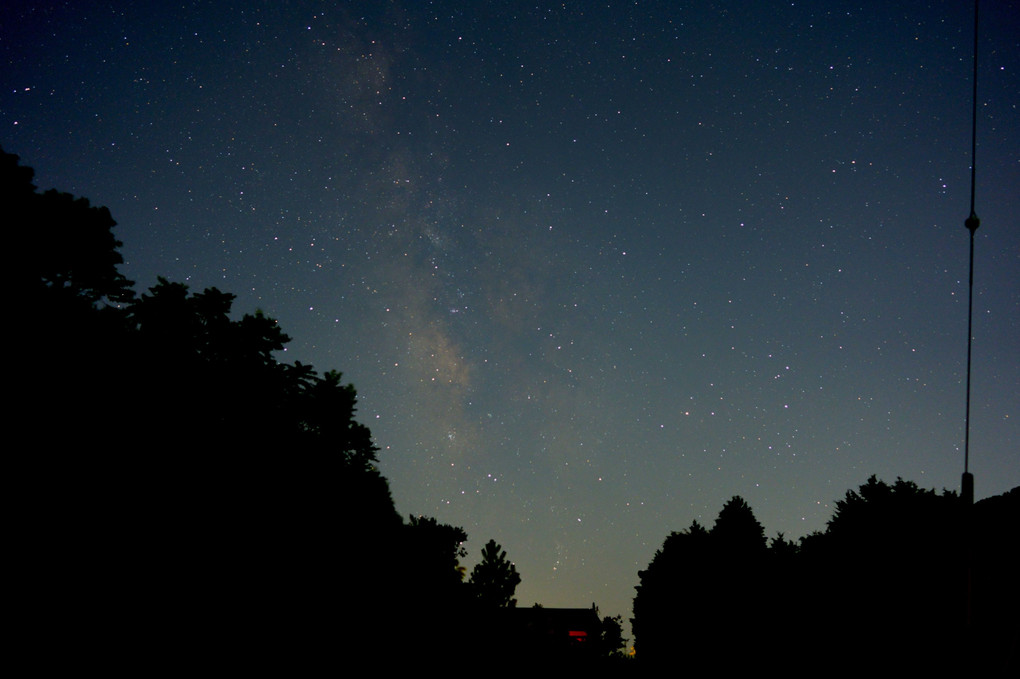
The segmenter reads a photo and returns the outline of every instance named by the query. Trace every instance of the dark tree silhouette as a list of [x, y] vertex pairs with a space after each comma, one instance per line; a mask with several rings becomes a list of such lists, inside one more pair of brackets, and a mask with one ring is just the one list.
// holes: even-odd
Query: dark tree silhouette
[[750, 506], [740, 496], [735, 496], [725, 504], [716, 519], [711, 532], [713, 547], [728, 557], [753, 557], [760, 556], [766, 548], [766, 540], [763, 526], [756, 519]]
[[[462, 528], [441, 523], [436, 518], [411, 516], [403, 530], [393, 561], [383, 566], [390, 575], [381, 583], [378, 601], [388, 603], [379, 609], [382, 623], [390, 625], [377, 638], [380, 658], [388, 669], [410, 669], [413, 665], [431, 664], [448, 655], [470, 629], [466, 625], [470, 601], [464, 578], [465, 570], [459, 562], [467, 553], [463, 546], [468, 536]], [[399, 653], [394, 653], [394, 631], [399, 630]], [[400, 666], [411, 658], [413, 664], [406, 668]]]
[[891, 486], [873, 476], [867, 482], [838, 500], [825, 532], [807, 536], [801, 543], [801, 567], [806, 591], [802, 598], [804, 619], [828, 619], [825, 628], [807, 627], [802, 632], [825, 661], [844, 665], [856, 661], [848, 649], [866, 648], [868, 658], [885, 658], [888, 663], [916, 669], [922, 661], [934, 667], [950, 667], [957, 657], [964, 606], [964, 579], [961, 500], [955, 493], [920, 489], [916, 484], [899, 479]]
[[611, 657], [622, 657], [625, 653], [625, 648], [627, 640], [623, 637], [623, 618], [619, 615], [614, 616], [606, 616], [602, 618], [598, 642], [598, 654], [602, 656]]
[[[392, 610], [393, 597], [368, 597], [362, 585], [375, 560], [395, 564], [406, 535], [386, 482], [375, 467], [377, 451], [368, 429], [355, 420], [356, 393], [335, 370], [318, 376], [309, 366], [277, 362], [275, 355], [289, 339], [273, 320], [258, 312], [232, 319], [233, 295], [212, 288], [192, 295], [184, 285], [163, 280], [139, 298], [117, 269], [121, 261], [109, 211], [54, 191], [37, 194], [30, 170], [0, 150], [0, 194], [15, 226], [16, 319], [23, 325], [24, 356], [14, 375], [16, 432], [35, 444], [5, 467], [17, 507], [12, 538], [15, 576], [31, 605], [18, 622], [47, 644], [86, 667], [125, 668], [223, 663], [300, 671], [337, 652], [337, 641], [373, 628], [375, 610]], [[377, 568], [385, 582], [395, 582], [396, 570]]]
[[465, 570], [460, 564], [460, 559], [468, 555], [462, 544], [467, 540], [467, 534], [462, 528], [440, 523], [434, 517], [411, 516], [408, 521], [406, 530], [409, 559], [413, 559], [412, 574], [434, 584], [438, 590], [449, 590], [460, 585], [464, 578]]
[[637, 661], [649, 671], [664, 671], [682, 655], [685, 665], [692, 668], [743, 669], [762, 649], [763, 600], [760, 593], [768, 578], [767, 546], [763, 528], [746, 501], [736, 496], [724, 505], [710, 532], [695, 521], [688, 530], [669, 535], [646, 570], [640, 572], [632, 622]]
[[645, 667], [657, 668], [672, 660], [682, 644], [690, 658], [704, 627], [699, 617], [709, 598], [707, 579], [710, 575], [712, 567], [709, 552], [709, 533], [695, 520], [686, 531], [670, 533], [645, 570], [639, 572], [640, 583], [634, 600], [632, 624], [637, 659]]
[[481, 561], [473, 568], [469, 583], [476, 601], [485, 608], [515, 607], [517, 602], [513, 595], [521, 579], [514, 564], [506, 558], [506, 552], [491, 538], [483, 548]]
[[1006, 493], [976, 502], [965, 516], [963, 541], [967, 555], [970, 595], [969, 630], [969, 650], [973, 657], [988, 659], [984, 666], [978, 665], [975, 670], [984, 669], [986, 676], [1014, 676], [1020, 672], [1020, 619], [1015, 612], [1020, 609], [1020, 579], [1016, 575], [1020, 557], [1020, 540], [1015, 539], [1020, 530], [1020, 487], [1015, 487]]
[[53, 190], [40, 194], [33, 182], [34, 170], [20, 165], [18, 156], [6, 153], [0, 147], [0, 200], [8, 218], [8, 251], [12, 256], [9, 265], [19, 273], [18, 299], [31, 304], [55, 304], [66, 310], [76, 305], [90, 307], [111, 303], [123, 303], [133, 299], [132, 284], [116, 268], [124, 262], [118, 250], [121, 244], [113, 234], [114, 221], [106, 207], [93, 207], [88, 200]]
[[[231, 319], [232, 295], [213, 288], [191, 295], [185, 286], [162, 280], [127, 310], [132, 339], [128, 349], [136, 364], [147, 368], [126, 377], [132, 438], [151, 441], [147, 465], [163, 464], [138, 505], [158, 517], [173, 509], [163, 521], [183, 554], [200, 553], [207, 568], [180, 579], [176, 595], [166, 603], [180, 616], [179, 603], [198, 608], [212, 597], [236, 629], [238, 646], [263, 638], [260, 657], [278, 648], [277, 659], [295, 652], [310, 658], [334, 646], [331, 636], [346, 628], [345, 636], [380, 628], [379, 610], [394, 611], [397, 601], [353, 586], [366, 576], [366, 558], [392, 562], [401, 540], [416, 544], [404, 531], [386, 482], [375, 467], [377, 450], [368, 428], [356, 421], [356, 391], [334, 370], [318, 376], [309, 365], [279, 363], [274, 356], [289, 339], [273, 320], [258, 312]], [[384, 581], [394, 580], [399, 574], [380, 568]], [[342, 606], [347, 614], [337, 620], [329, 609]], [[424, 570], [420, 587], [433, 572]]]
[[91, 206], [88, 200], [51, 190], [40, 194], [33, 182], [34, 170], [19, 164], [19, 157], [0, 150], [0, 199], [7, 227], [6, 266], [12, 293], [7, 311], [16, 328], [18, 358], [7, 375], [16, 397], [11, 421], [27, 436], [38, 437], [52, 447], [80, 446], [87, 434], [116, 412], [116, 404], [105, 403], [107, 369], [120, 351], [123, 315], [119, 307], [133, 299], [131, 284], [117, 268], [123, 262], [113, 230], [115, 224], [107, 208]]
[[[901, 479], [890, 485], [873, 477], [838, 501], [825, 531], [808, 535], [795, 545], [779, 535], [765, 548], [764, 532], [744, 501], [734, 497], [724, 508], [710, 532], [696, 524], [683, 533], [672, 533], [640, 576], [633, 621], [638, 663], [651, 671], [670, 670], [674, 664], [697, 670], [755, 669], [795, 639], [799, 670], [816, 674], [862, 672], [878, 667], [900, 673], [958, 672], [970, 677], [1015, 674], [1014, 650], [1020, 637], [1015, 611], [1020, 602], [1018, 581], [1012, 573], [1017, 560], [1018, 491], [967, 508], [955, 492], [926, 490]], [[968, 590], [972, 616], [971, 627], [964, 624]]]

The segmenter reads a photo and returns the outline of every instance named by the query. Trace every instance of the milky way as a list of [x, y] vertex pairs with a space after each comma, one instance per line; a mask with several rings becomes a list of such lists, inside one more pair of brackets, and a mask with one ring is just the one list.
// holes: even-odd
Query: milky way
[[[712, 522], [726, 499], [746, 498], [769, 535], [799, 537], [824, 527], [834, 501], [872, 475], [938, 489], [959, 487], [964, 435], [972, 10], [921, 3], [625, 3], [300, 2], [279, 5], [203, 3], [158, 10], [34, 3], [0, 25], [4, 61], [0, 144], [37, 170], [37, 185], [72, 192], [112, 209], [128, 275], [143, 290], [162, 277], [236, 293], [239, 313], [263, 308], [294, 338], [283, 358], [341, 370], [360, 393], [359, 419], [372, 429], [398, 510], [465, 527], [470, 566], [489, 537], [502, 544], [522, 575], [520, 605], [590, 606], [629, 618], [634, 584], [669, 531]], [[1018, 231], [1020, 6], [1005, 1], [982, 8], [978, 168], [971, 466], [980, 499], [1020, 484], [1020, 235]]]

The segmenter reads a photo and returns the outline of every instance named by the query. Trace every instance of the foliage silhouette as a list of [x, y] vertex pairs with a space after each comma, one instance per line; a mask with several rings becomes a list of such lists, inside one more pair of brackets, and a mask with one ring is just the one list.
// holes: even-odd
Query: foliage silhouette
[[486, 608], [515, 607], [517, 602], [514, 596], [517, 585], [521, 583], [521, 578], [514, 564], [506, 559], [506, 552], [491, 538], [483, 548], [481, 561], [473, 568], [469, 582], [476, 600], [481, 605]]
[[65, 310], [74, 306], [89, 307], [127, 302], [134, 298], [132, 284], [116, 268], [124, 262], [118, 250], [121, 244], [113, 235], [114, 221], [106, 207], [92, 207], [88, 200], [53, 190], [40, 194], [33, 183], [34, 169], [20, 165], [18, 156], [7, 153], [0, 149], [0, 199], [11, 222], [9, 250], [17, 259], [11, 263], [19, 272], [19, 297], [30, 305], [44, 303], [60, 305]]
[[634, 602], [632, 624], [637, 655], [643, 667], [664, 670], [673, 662], [677, 652], [684, 652], [688, 664], [699, 669], [707, 666], [730, 667], [745, 656], [725, 651], [730, 645], [745, 647], [754, 640], [753, 633], [761, 616], [759, 594], [766, 577], [766, 543], [763, 529], [744, 499], [734, 496], [723, 508], [709, 532], [696, 521], [686, 531], [670, 533], [646, 570], [639, 572], [640, 582]]
[[406, 533], [410, 551], [416, 562], [412, 572], [423, 577], [429, 582], [433, 583], [441, 590], [459, 586], [464, 579], [464, 570], [459, 560], [468, 554], [462, 544], [467, 540], [467, 535], [462, 528], [439, 523], [434, 517], [411, 516], [408, 521]]
[[[462, 528], [442, 523], [431, 517], [411, 516], [403, 529], [392, 559], [384, 566], [389, 574], [375, 593], [384, 627], [376, 638], [378, 657], [390, 669], [409, 670], [447, 654], [469, 628], [465, 628], [469, 612], [469, 595], [460, 561], [467, 553], [463, 546], [468, 536]], [[403, 668], [403, 662], [410, 660], [411, 665]], [[399, 652], [394, 654], [395, 646], [399, 647]]]
[[597, 653], [602, 656], [616, 658], [624, 656], [627, 639], [623, 638], [623, 619], [621, 615], [614, 616], [606, 616], [602, 618], [599, 634]]
[[766, 549], [766, 541], [764, 529], [754, 516], [751, 508], [743, 498], [735, 496], [724, 505], [714, 523], [711, 533], [714, 548], [728, 557], [734, 558], [759, 556]]
[[[803, 569], [816, 593], [802, 606], [808, 616], [829, 612], [832, 618], [825, 635], [814, 633], [814, 644], [819, 653], [834, 657], [850, 646], [866, 646], [873, 656], [892, 658], [902, 668], [948, 669], [976, 672], [980, 663], [993, 663], [1002, 658], [1002, 649], [973, 653], [979, 638], [984, 645], [1012, 628], [1015, 642], [1018, 627], [1003, 614], [1018, 604], [1015, 577], [996, 577], [995, 592], [973, 589], [973, 604], [982, 610], [974, 628], [967, 624], [968, 591], [967, 572], [972, 569], [978, 579], [994, 572], [1004, 557], [1004, 545], [1015, 545], [1002, 518], [966, 505], [955, 492], [926, 490], [900, 478], [890, 485], [872, 476], [858, 490], [850, 490], [837, 504], [825, 532], [804, 537], [801, 547]], [[990, 533], [985, 527], [998, 523], [1003, 527]], [[1009, 520], [1015, 533], [1017, 515]]]
[[371, 624], [376, 611], [391, 601], [350, 591], [365, 578], [365, 558], [395, 559], [405, 528], [393, 505], [388, 484], [375, 467], [377, 451], [368, 429], [355, 420], [356, 391], [334, 370], [318, 376], [308, 365], [280, 363], [274, 356], [289, 340], [274, 321], [259, 312], [232, 319], [233, 295], [212, 288], [193, 294], [182, 284], [162, 280], [139, 298], [116, 268], [122, 263], [108, 210], [54, 191], [37, 194], [31, 169], [19, 166], [17, 157], [0, 151], [0, 184], [5, 207], [15, 217], [19, 284], [18, 319], [23, 325], [24, 359], [12, 385], [21, 396], [15, 422], [39, 444], [7, 467], [20, 492], [15, 532], [20, 580], [34, 605], [24, 613], [23, 625], [81, 662], [126, 667], [158, 657], [183, 667], [220, 658], [268, 669], [319, 661], [342, 639]]
[[[1020, 602], [1016, 577], [1007, 573], [1017, 562], [1017, 541], [1012, 537], [1020, 520], [1017, 488], [994, 502], [978, 503], [971, 512], [954, 492], [926, 490], [901, 479], [888, 485], [874, 477], [838, 501], [825, 531], [808, 535], [795, 545], [779, 534], [766, 548], [763, 530], [740, 497], [727, 503], [710, 532], [695, 522], [687, 531], [670, 534], [639, 578], [632, 622], [639, 665], [652, 671], [663, 671], [682, 661], [688, 669], [753, 669], [776, 648], [795, 641], [799, 648], [798, 664], [814, 672], [863, 670], [879, 665], [897, 671], [951, 670], [985, 672], [1002, 671], [1011, 661], [1020, 633], [1014, 613]], [[964, 628], [967, 561], [973, 573], [974, 628]]]
[[685, 620], [693, 606], [682, 605], [689, 595], [696, 595], [700, 582], [707, 572], [707, 531], [695, 520], [686, 531], [670, 533], [646, 569], [638, 572], [640, 582], [633, 605], [632, 629], [635, 637], [635, 649], [643, 665], [660, 665], [663, 659], [673, 652], [677, 638], [682, 638]]

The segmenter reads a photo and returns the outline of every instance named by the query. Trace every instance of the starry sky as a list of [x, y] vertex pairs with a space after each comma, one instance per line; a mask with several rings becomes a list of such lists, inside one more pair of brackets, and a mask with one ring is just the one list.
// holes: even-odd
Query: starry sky
[[[826, 526], [834, 501], [872, 476], [959, 490], [964, 443], [971, 140], [973, 9], [970, 3], [904, 1], [620, 2], [320, 2], [287, 2], [8, 2], [0, 23], [0, 145], [36, 170], [36, 185], [81, 195], [112, 210], [128, 276], [142, 292], [160, 277], [235, 293], [237, 314], [263, 309], [294, 339], [280, 359], [339, 369], [360, 393], [358, 418], [372, 429], [399, 513], [433, 516], [467, 530], [470, 569], [489, 537], [502, 544], [522, 575], [519, 605], [590, 606], [628, 619], [638, 574], [670, 531], [712, 522], [726, 500], [740, 494], [771, 535], [795, 539]], [[1020, 4], [982, 2], [980, 24], [974, 312], [970, 463], [979, 499], [1020, 485]]]

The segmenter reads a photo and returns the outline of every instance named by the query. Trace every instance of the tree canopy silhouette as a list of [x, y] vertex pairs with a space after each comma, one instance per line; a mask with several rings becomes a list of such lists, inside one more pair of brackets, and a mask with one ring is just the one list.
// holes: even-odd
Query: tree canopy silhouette
[[637, 655], [643, 666], [663, 669], [676, 658], [678, 652], [684, 653], [685, 662], [700, 666], [711, 661], [721, 666], [743, 656], [722, 651], [727, 646], [745, 647], [752, 642], [761, 616], [759, 590], [766, 575], [766, 543], [763, 529], [745, 500], [734, 496], [724, 506], [709, 532], [696, 521], [685, 531], [671, 533], [645, 570], [639, 572], [640, 583], [634, 600], [632, 624]]
[[308, 365], [281, 363], [275, 356], [289, 340], [274, 321], [259, 312], [232, 317], [234, 295], [211, 288], [198, 293], [163, 279], [139, 297], [118, 269], [122, 261], [109, 210], [55, 191], [38, 194], [31, 170], [0, 149], [0, 194], [14, 223], [19, 320], [25, 354], [13, 381], [20, 398], [14, 425], [38, 444], [7, 467], [20, 492], [15, 529], [20, 579], [34, 604], [22, 622], [78, 658], [132, 663], [139, 658], [176, 658], [184, 666], [204, 656], [243, 659], [263, 667], [319, 658], [345, 634], [341, 607], [360, 624], [383, 601], [350, 595], [351, 584], [365, 579], [365, 558], [389, 558], [405, 535], [386, 481], [375, 468], [377, 451], [368, 428], [356, 421], [356, 392], [335, 370], [319, 375]]
[[483, 548], [481, 561], [473, 568], [469, 582], [476, 600], [485, 608], [515, 607], [517, 602], [513, 595], [521, 579], [514, 564], [506, 558], [506, 552], [491, 538]]
[[[818, 673], [866, 669], [878, 665], [901, 671], [949, 670], [989, 672], [1003, 669], [1020, 634], [1013, 612], [1020, 601], [1018, 582], [1003, 564], [1017, 562], [1017, 543], [1011, 536], [1020, 521], [1017, 490], [993, 501], [978, 502], [971, 512], [954, 492], [927, 490], [900, 478], [890, 485], [874, 477], [836, 502], [825, 531], [813, 533], [794, 544], [779, 534], [767, 547], [763, 530], [742, 498], [730, 499], [709, 532], [695, 522], [685, 531], [671, 533], [645, 570], [640, 571], [632, 621], [639, 664], [657, 672], [681, 663], [686, 667], [752, 669], [777, 649], [797, 640], [799, 665]], [[968, 569], [970, 573], [975, 626], [968, 630], [964, 624]]]
[[58, 306], [65, 312], [75, 304], [92, 307], [108, 303], [123, 303], [133, 299], [132, 282], [126, 279], [117, 268], [123, 261], [118, 249], [121, 245], [111, 231], [116, 224], [107, 208], [92, 206], [88, 200], [52, 189], [40, 194], [33, 183], [34, 169], [19, 164], [19, 157], [0, 149], [0, 200], [10, 220], [8, 252], [15, 256], [10, 263], [19, 273], [19, 299], [31, 304], [45, 303]]
[[[406, 658], [436, 657], [476, 610], [462, 565], [466, 532], [428, 517], [410, 517], [406, 525], [396, 511], [369, 429], [356, 420], [356, 391], [335, 369], [320, 374], [307, 365], [277, 360], [290, 338], [264, 313], [234, 314], [235, 295], [211, 288], [196, 292], [163, 278], [139, 296], [117, 268], [123, 264], [109, 211], [55, 190], [38, 194], [30, 170], [0, 149], [0, 195], [17, 225], [14, 251], [24, 255], [17, 271], [25, 294], [16, 299], [24, 326], [25, 358], [13, 384], [22, 396], [16, 424], [42, 442], [41, 451], [17, 457], [10, 470], [21, 491], [16, 531], [21, 579], [35, 605], [24, 617], [25, 626], [65, 645], [65, 653], [109, 667], [116, 659], [132, 667], [145, 658], [173, 658], [183, 667], [214, 658], [292, 672], [338, 654], [338, 642], [359, 638], [359, 648], [387, 666], [400, 667]], [[478, 571], [478, 589], [506, 604], [520, 578], [513, 567], [501, 568], [503, 553]], [[392, 654], [395, 621], [414, 632], [398, 639], [405, 654]], [[465, 636], [479, 642], [482, 628]]]
[[621, 615], [602, 617], [599, 633], [597, 653], [602, 656], [617, 659], [625, 658], [625, 649], [627, 640], [623, 636], [623, 619]]
[[710, 533], [714, 549], [720, 552], [727, 558], [753, 558], [762, 554], [766, 548], [766, 540], [764, 528], [756, 519], [751, 508], [743, 498], [735, 496], [724, 505], [715, 521]]

